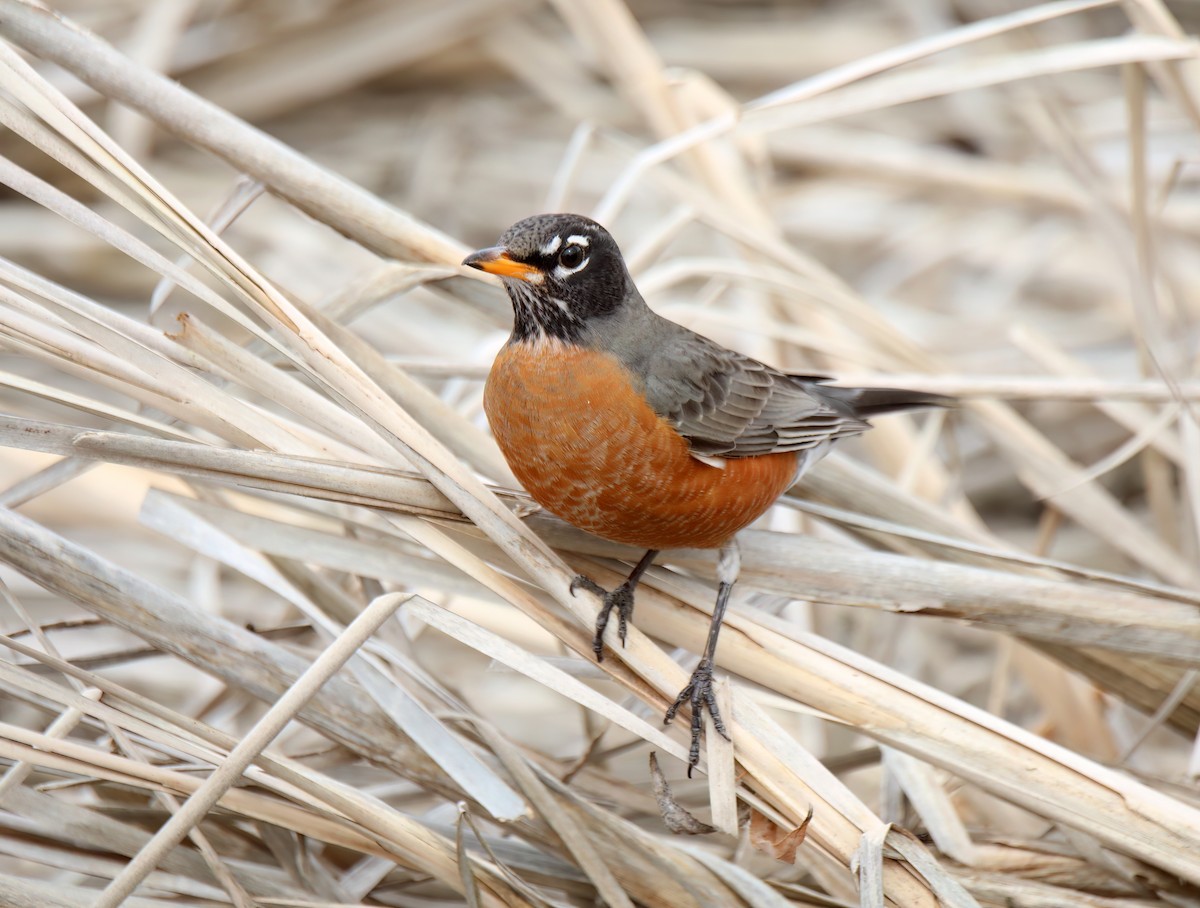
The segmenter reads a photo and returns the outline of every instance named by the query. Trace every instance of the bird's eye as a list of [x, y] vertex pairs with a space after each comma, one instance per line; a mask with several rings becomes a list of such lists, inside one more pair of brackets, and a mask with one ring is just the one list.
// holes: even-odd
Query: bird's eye
[[576, 269], [583, 263], [585, 255], [584, 249], [578, 245], [572, 244], [565, 247], [559, 255], [559, 264], [564, 268], [570, 270]]

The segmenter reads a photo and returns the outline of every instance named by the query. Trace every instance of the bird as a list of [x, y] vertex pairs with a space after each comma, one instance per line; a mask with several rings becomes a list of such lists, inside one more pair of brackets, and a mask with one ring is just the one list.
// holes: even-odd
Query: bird
[[944, 396], [893, 388], [849, 388], [830, 385], [828, 376], [789, 374], [720, 344], [652, 311], [638, 290], [615, 240], [601, 224], [579, 214], [555, 213], [528, 217], [507, 228], [495, 245], [467, 255], [462, 265], [498, 276], [513, 307], [513, 330], [489, 371], [482, 400], [491, 430], [512, 472], [538, 505], [565, 521], [602, 538], [646, 550], [625, 581], [609, 591], [583, 574], [572, 579], [570, 594], [584, 588], [601, 598], [592, 647], [597, 661], [604, 660], [604, 633], [615, 610], [620, 643], [624, 646], [638, 582], [662, 550], [685, 548], [716, 549], [719, 587], [706, 643], [694, 673], [666, 712], [663, 722], [670, 723], [685, 703], [692, 713], [688, 773], [698, 764], [705, 709], [719, 735], [729, 737], [714, 696], [713, 675], [719, 630], [741, 565], [735, 535], [758, 518], [839, 440], [865, 432], [876, 415], [949, 403]]

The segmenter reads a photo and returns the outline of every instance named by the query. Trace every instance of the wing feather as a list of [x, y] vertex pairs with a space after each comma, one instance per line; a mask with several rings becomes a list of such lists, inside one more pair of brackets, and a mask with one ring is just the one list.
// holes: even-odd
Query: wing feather
[[645, 377], [647, 396], [654, 408], [688, 440], [694, 453], [708, 457], [736, 458], [770, 453], [806, 451], [841, 437], [860, 433], [870, 426], [843, 401], [822, 392], [819, 376], [790, 376], [681, 327], [666, 341]]

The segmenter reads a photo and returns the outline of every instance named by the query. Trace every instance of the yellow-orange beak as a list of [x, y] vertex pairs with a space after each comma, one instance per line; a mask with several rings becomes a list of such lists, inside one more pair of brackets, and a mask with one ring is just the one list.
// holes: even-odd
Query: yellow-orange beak
[[463, 265], [503, 277], [515, 278], [536, 283], [543, 277], [542, 271], [534, 266], [519, 262], [511, 258], [504, 247], [496, 246], [482, 249], [470, 255], [463, 260]]

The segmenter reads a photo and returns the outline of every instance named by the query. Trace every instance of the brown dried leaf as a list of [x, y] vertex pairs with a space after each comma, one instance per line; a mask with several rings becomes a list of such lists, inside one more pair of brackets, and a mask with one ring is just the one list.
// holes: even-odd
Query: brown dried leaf
[[749, 829], [750, 842], [756, 848], [782, 862], [794, 865], [797, 851], [805, 839], [809, 823], [813, 815], [811, 809], [801, 824], [787, 831], [761, 812], [752, 808], [750, 812]]

